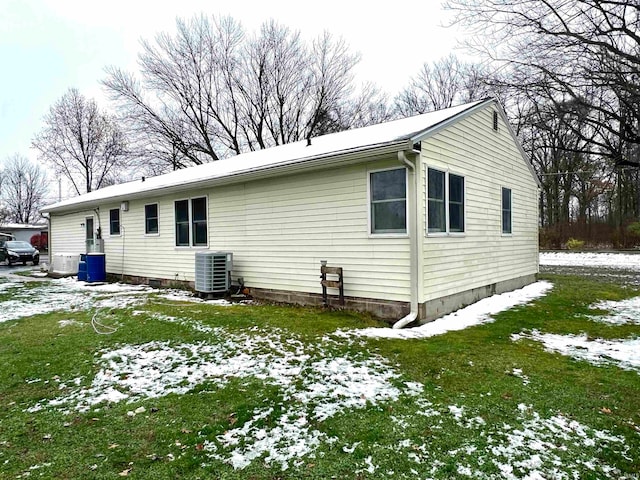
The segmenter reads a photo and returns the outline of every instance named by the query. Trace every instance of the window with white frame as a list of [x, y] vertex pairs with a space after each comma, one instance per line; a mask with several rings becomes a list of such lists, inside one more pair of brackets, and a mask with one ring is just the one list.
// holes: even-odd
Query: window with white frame
[[188, 200], [179, 200], [174, 202], [175, 218], [175, 242], [176, 246], [207, 246], [207, 216], [206, 197], [200, 197]]
[[159, 233], [158, 214], [158, 203], [154, 204], [149, 204], [144, 206], [145, 212], [145, 234], [150, 235], [157, 234]]
[[449, 218], [449, 232], [460, 233], [465, 231], [464, 198], [464, 177], [457, 175], [449, 174], [448, 202]]
[[192, 246], [207, 246], [207, 211], [206, 200], [205, 196], [200, 198], [191, 199], [192, 232]]
[[109, 229], [110, 235], [120, 235], [120, 209], [111, 209], [109, 212]]
[[427, 233], [463, 233], [465, 230], [465, 186], [464, 177], [440, 170], [432, 168], [427, 168]]
[[369, 172], [370, 214], [371, 234], [407, 234], [407, 176], [405, 167], [386, 170]]
[[512, 191], [508, 188], [502, 187], [502, 234], [512, 234]]

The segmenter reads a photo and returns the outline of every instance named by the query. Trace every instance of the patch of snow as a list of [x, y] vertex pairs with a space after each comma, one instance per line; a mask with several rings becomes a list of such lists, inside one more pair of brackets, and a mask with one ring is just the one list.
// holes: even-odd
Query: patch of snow
[[[216, 330], [214, 328], [195, 320], [186, 318], [181, 318], [163, 314], [155, 313], [151, 315], [151, 318], [162, 321], [170, 323], [175, 323], [180, 325], [185, 326], [194, 330], [203, 333], [212, 333]], [[136, 315], [144, 314], [146, 312], [134, 311], [133, 314]]]
[[14, 289], [10, 299], [4, 300], [0, 312], [0, 323], [27, 317], [59, 311], [72, 311], [76, 310], [124, 308], [144, 304], [147, 300], [148, 294], [154, 291], [149, 287], [116, 283], [96, 285], [76, 281], [71, 277], [41, 283], [37, 288], [29, 288], [23, 283], [5, 283], [0, 285], [9, 285]]
[[523, 385], [527, 386], [530, 382], [528, 376], [524, 375], [522, 369], [517, 368], [513, 368], [510, 374], [523, 380]]
[[[281, 389], [284, 408], [276, 415], [270, 407], [256, 410], [252, 419], [213, 440], [207, 439], [204, 450], [213, 457], [229, 463], [238, 469], [246, 467], [253, 459], [264, 457], [264, 462], [279, 464], [284, 471], [291, 463], [312, 452], [321, 444], [332, 440], [311, 426], [346, 411], [397, 400], [402, 396], [415, 396], [422, 392], [422, 384], [401, 382], [400, 376], [383, 357], [354, 355], [333, 357], [327, 355], [321, 346], [307, 346], [287, 333], [250, 329], [249, 333], [234, 333], [218, 327], [211, 336], [220, 343], [172, 344], [168, 342], [150, 342], [140, 345], [125, 345], [113, 350], [104, 351], [96, 358], [100, 369], [89, 386], [75, 388], [56, 398], [42, 401], [28, 409], [31, 413], [50, 407], [67, 412], [95, 410], [104, 402], [130, 402], [172, 394], [185, 394], [204, 381], [221, 388], [234, 378], [256, 378]], [[264, 426], [265, 419], [271, 419], [270, 426]]]
[[11, 281], [7, 282], [4, 282], [0, 283], [0, 293], [10, 289], [22, 287], [22, 283], [14, 282], [9, 282]]
[[166, 290], [158, 290], [157, 297], [163, 299], [173, 301], [188, 302], [201, 303], [205, 301], [189, 292], [183, 290], [173, 289]]
[[344, 337], [357, 336], [375, 338], [411, 339], [427, 338], [453, 331], [462, 330], [469, 327], [494, 321], [491, 316], [519, 305], [528, 303], [545, 295], [553, 286], [550, 282], [540, 281], [517, 290], [496, 295], [482, 299], [475, 303], [438, 319], [418, 327], [405, 329], [381, 328], [373, 328], [350, 330], [338, 330], [335, 335]]
[[448, 405], [449, 412], [453, 415], [456, 420], [458, 420], [462, 419], [464, 408], [465, 407], [459, 407], [456, 405], [450, 405], [449, 407]]
[[613, 325], [626, 325], [624, 324], [640, 325], [640, 297], [635, 297], [620, 301], [604, 301], [596, 303], [590, 306], [591, 309], [606, 310], [610, 312], [608, 315], [598, 316], [589, 316], [592, 320]]
[[61, 320], [57, 322], [61, 329], [62, 328], [69, 326], [85, 326], [85, 324], [81, 322], [74, 320]]
[[[474, 440], [461, 444], [459, 448], [448, 451], [448, 456], [459, 466], [457, 471], [459, 475], [482, 479], [490, 479], [499, 478], [511, 480], [524, 479], [545, 479], [549, 478], [566, 479], [574, 478], [564, 472], [573, 466], [585, 465], [597, 475], [593, 478], [607, 478], [611, 479], [634, 478], [622, 475], [620, 471], [599, 459], [599, 453], [606, 448], [626, 457], [630, 449], [623, 436], [614, 435], [607, 431], [595, 429], [559, 414], [544, 418], [530, 406], [519, 404], [516, 413], [517, 425], [476, 423], [457, 406], [450, 406], [457, 415], [455, 419], [456, 423], [466, 429], [474, 429], [479, 443], [476, 445]], [[411, 444], [407, 449], [410, 460], [418, 464], [434, 465], [430, 473], [434, 476], [445, 473], [430, 455], [429, 443], [422, 445]], [[472, 465], [482, 465], [493, 464], [498, 471], [497, 475], [472, 469]], [[568, 464], [565, 451], [571, 448], [575, 458]]]
[[632, 370], [640, 372], [640, 339], [620, 339], [612, 340], [596, 339], [590, 340], [586, 334], [576, 335], [545, 334], [533, 329], [530, 333], [524, 332], [512, 335], [511, 339], [515, 341], [526, 339], [541, 342], [547, 351], [569, 356], [575, 359], [587, 361], [595, 365], [614, 365], [626, 370]]
[[539, 265], [552, 266], [596, 267], [640, 271], [640, 254], [608, 253], [582, 252], [542, 252], [539, 256]]

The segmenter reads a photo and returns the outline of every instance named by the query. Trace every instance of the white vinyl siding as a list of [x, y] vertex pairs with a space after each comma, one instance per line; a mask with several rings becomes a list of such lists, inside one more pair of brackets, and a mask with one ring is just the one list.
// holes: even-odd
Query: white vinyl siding
[[[320, 294], [320, 260], [327, 260], [329, 266], [342, 266], [345, 273], [345, 295], [364, 298], [409, 301], [409, 245], [407, 236], [370, 236], [368, 216], [369, 207], [368, 184], [370, 170], [396, 168], [397, 160], [393, 159], [368, 165], [364, 164], [217, 187], [190, 192], [193, 198], [208, 196], [207, 231], [210, 251], [231, 251], [234, 255], [233, 278], [242, 277], [249, 288], [299, 291]], [[194, 281], [195, 250], [188, 248], [175, 248], [174, 222], [159, 222], [159, 235], [145, 235], [144, 206], [150, 199], [130, 200], [129, 212], [121, 212], [121, 222], [127, 235], [105, 240], [107, 271], [118, 275], [122, 272], [124, 250], [124, 273], [128, 275], [184, 281]], [[159, 218], [174, 218], [174, 201], [186, 199], [183, 192], [156, 198]]]
[[[344, 267], [345, 296], [408, 302], [410, 298], [409, 237], [405, 234], [372, 234], [370, 172], [403, 169], [394, 155], [384, 159], [224, 185], [178, 190], [129, 199], [129, 210], [120, 212], [121, 236], [105, 238], [107, 272], [116, 274], [194, 282], [195, 248], [176, 248], [175, 201], [206, 197], [206, 219], [189, 217], [188, 229], [205, 230], [209, 250], [234, 252], [233, 278], [243, 277], [247, 287], [321, 294], [320, 261], [326, 260], [329, 266]], [[537, 185], [504, 124], [493, 130], [492, 105], [483, 109], [423, 140], [416, 172], [420, 184], [417, 223], [421, 243], [418, 285], [421, 302], [537, 272]], [[427, 236], [427, 166], [464, 177], [463, 217], [465, 235]], [[51, 216], [51, 243], [54, 252], [84, 252], [84, 218], [95, 214], [91, 211]], [[512, 191], [512, 235], [502, 235], [501, 187], [507, 184]], [[157, 203], [158, 233], [148, 235], [145, 206]], [[96, 226], [107, 228], [109, 209], [119, 207], [113, 201], [99, 205], [102, 218], [95, 217]], [[459, 201], [453, 198], [448, 208], [459, 208]], [[402, 197], [388, 197], [394, 202]]]
[[51, 217], [49, 237], [49, 249], [51, 255], [60, 254], [71, 254], [78, 255], [86, 252], [86, 245], [85, 241], [86, 235], [86, 218], [92, 216], [92, 210], [71, 214], [56, 216], [54, 213]]
[[[435, 235], [424, 236], [422, 258], [422, 302], [507, 280], [537, 273], [537, 185], [501, 117], [498, 131], [493, 130], [493, 108], [489, 106], [422, 141], [421, 152], [423, 167], [455, 172], [465, 178], [465, 235], [444, 237]], [[519, 199], [512, 207], [513, 235], [502, 235], [502, 209], [501, 187], [506, 184], [511, 186], [513, 198]], [[422, 175], [423, 187], [421, 207], [427, 219], [427, 175]]]

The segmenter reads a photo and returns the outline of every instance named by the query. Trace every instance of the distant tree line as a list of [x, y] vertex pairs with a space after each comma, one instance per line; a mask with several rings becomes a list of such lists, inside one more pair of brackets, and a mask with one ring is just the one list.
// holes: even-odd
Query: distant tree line
[[246, 32], [234, 18], [198, 16], [177, 21], [174, 33], [162, 33], [142, 43], [136, 73], [109, 66], [104, 82], [116, 114], [108, 115], [72, 88], [51, 108], [41, 133], [32, 141], [45, 161], [71, 180], [78, 194], [124, 180], [127, 175], [152, 175], [329, 133], [429, 111], [495, 95], [501, 101], [541, 181], [540, 222], [545, 231], [564, 232], [552, 241], [561, 244], [573, 225], [608, 225], [624, 236], [624, 226], [640, 218], [640, 6], [634, 2], [590, 0], [449, 0], [445, 7], [455, 13], [455, 23], [472, 34], [466, 45], [476, 61], [469, 64], [452, 55], [422, 66], [393, 99], [371, 83], [356, 85], [353, 72], [360, 59], [342, 40], [326, 33], [309, 43], [299, 33], [271, 20], [256, 32]]

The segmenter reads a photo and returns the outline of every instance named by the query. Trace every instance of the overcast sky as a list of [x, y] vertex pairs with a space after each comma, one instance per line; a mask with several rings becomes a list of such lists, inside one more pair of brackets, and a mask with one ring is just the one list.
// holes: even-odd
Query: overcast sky
[[76, 87], [86, 96], [96, 99], [103, 109], [110, 108], [98, 81], [105, 77], [104, 67], [112, 65], [135, 71], [140, 39], [151, 39], [160, 31], [175, 32], [175, 17], [189, 17], [201, 13], [230, 15], [239, 20], [249, 32], [271, 18], [293, 29], [301, 30], [305, 37], [312, 38], [326, 30], [345, 39], [353, 52], [360, 52], [362, 60], [356, 72], [358, 81], [373, 81], [393, 97], [419, 69], [425, 61], [433, 61], [453, 51], [456, 43], [456, 32], [441, 26], [447, 19], [438, 0], [375, 2], [350, 2], [346, 0], [289, 1], [231, 0], [222, 1], [210, 0], [112, 0], [105, 2], [69, 0], [0, 0], [0, 163], [16, 152], [35, 160], [38, 156], [30, 147], [31, 138], [42, 128], [42, 119], [53, 103], [71, 87]]

